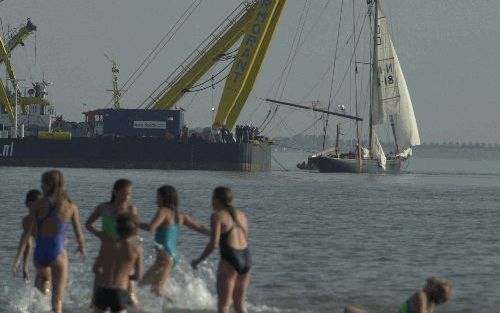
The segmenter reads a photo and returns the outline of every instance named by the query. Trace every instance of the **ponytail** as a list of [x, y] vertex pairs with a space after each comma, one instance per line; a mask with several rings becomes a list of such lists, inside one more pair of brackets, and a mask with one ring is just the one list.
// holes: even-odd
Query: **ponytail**
[[236, 209], [232, 206], [233, 197], [233, 193], [231, 189], [227, 187], [220, 186], [220, 187], [215, 188], [213, 194], [213, 198], [217, 199], [224, 207], [226, 211], [230, 214], [233, 219], [233, 220], [237, 221], [236, 217], [237, 213]]

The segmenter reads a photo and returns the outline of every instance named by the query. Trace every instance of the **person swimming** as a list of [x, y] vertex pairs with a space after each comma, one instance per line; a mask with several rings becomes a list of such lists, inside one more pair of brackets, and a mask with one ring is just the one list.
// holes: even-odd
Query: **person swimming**
[[[22, 239], [29, 230], [31, 221], [29, 213], [22, 219], [23, 233], [20, 240], [18, 248], [18, 252], [16, 256], [15, 264], [19, 264], [19, 259], [22, 255], [23, 271], [23, 279], [27, 282], [29, 279], [29, 261], [31, 257], [32, 253], [32, 237], [34, 237], [34, 234], [30, 234], [29, 239], [23, 247], [22, 243]], [[41, 276], [37, 274], [35, 280], [35, 287], [39, 290], [44, 294], [48, 294], [50, 290], [50, 269], [46, 268], [48, 272], [43, 276], [49, 279], [42, 281]], [[29, 191], [26, 196], [25, 203], [26, 207], [32, 210], [36, 202], [41, 200], [43, 196], [41, 192], [34, 189]], [[14, 276], [18, 276], [17, 275], [19, 268], [13, 268]]]
[[[103, 235], [101, 247], [93, 268], [96, 278], [93, 298], [92, 302], [95, 312], [104, 312], [109, 309], [112, 312], [125, 312], [129, 302], [129, 293], [128, 288], [131, 280], [141, 280], [143, 272], [143, 253], [141, 247], [133, 243], [133, 238], [137, 233], [137, 227], [135, 215], [129, 214], [120, 214], [116, 220], [116, 228], [118, 236], [117, 241]], [[130, 275], [131, 271], [135, 274]]]
[[170, 272], [178, 262], [179, 256], [177, 250], [177, 238], [181, 225], [185, 225], [193, 230], [209, 236], [210, 230], [197, 222], [192, 218], [186, 214], [178, 210], [179, 201], [177, 192], [175, 188], [171, 186], [165, 185], [157, 189], [157, 201], [158, 209], [153, 219], [149, 224], [143, 223], [139, 223], [140, 228], [147, 231], [155, 232], [155, 244], [157, 252], [157, 257], [155, 262], [146, 273], [143, 279], [140, 283], [142, 285], [152, 285], [152, 290], [157, 296], [161, 296], [169, 300], [172, 298], [164, 291]]
[[[68, 257], [65, 249], [66, 231], [69, 223], [71, 222], [77, 239], [78, 245], [77, 251], [81, 254], [82, 258], [86, 257], [85, 242], [79, 220], [79, 212], [77, 207], [67, 195], [64, 184], [64, 178], [61, 172], [57, 170], [46, 171], [42, 176], [42, 181], [41, 186], [44, 196], [42, 199], [33, 204], [33, 208], [30, 213], [30, 223], [29, 230], [23, 234], [21, 246], [26, 245], [29, 240], [32, 233], [35, 233], [35, 245], [34, 261], [38, 274], [44, 281], [49, 280], [48, 273], [52, 273], [52, 308], [55, 313], [62, 313], [62, 308], [68, 272]], [[18, 268], [17, 258], [13, 268]]]
[[[85, 223], [87, 230], [102, 240], [103, 240], [104, 235], [112, 240], [118, 240], [119, 236], [116, 228], [117, 222], [117, 217], [122, 214], [130, 214], [137, 217], [137, 210], [136, 206], [130, 203], [133, 190], [131, 181], [127, 179], [119, 179], [114, 183], [110, 201], [99, 204], [94, 210]], [[130, 301], [134, 306], [138, 306], [138, 300], [135, 291], [135, 286], [132, 280], [129, 287], [130, 297]], [[101, 219], [101, 230], [96, 229], [95, 224], [100, 217]]]
[[223, 313], [229, 312], [229, 308], [232, 298], [236, 313], [246, 313], [247, 311], [245, 300], [250, 279], [251, 259], [250, 251], [248, 245], [248, 221], [246, 215], [232, 206], [233, 193], [228, 187], [218, 187], [213, 191], [212, 204], [214, 212], [211, 217], [211, 227], [210, 240], [200, 257], [191, 262], [193, 269], [197, 269], [198, 265], [203, 261], [220, 245], [220, 259], [217, 276], [218, 312]]
[[443, 278], [435, 277], [430, 277], [427, 281], [423, 289], [417, 292], [406, 301], [402, 305], [398, 313], [434, 313], [435, 306], [445, 303], [451, 298], [453, 285]]

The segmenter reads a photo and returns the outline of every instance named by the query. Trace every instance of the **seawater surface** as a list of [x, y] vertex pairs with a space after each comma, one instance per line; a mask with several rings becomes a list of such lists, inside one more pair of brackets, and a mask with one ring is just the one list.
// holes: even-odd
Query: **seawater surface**
[[[448, 278], [455, 286], [452, 300], [436, 312], [496, 312], [500, 306], [499, 268], [500, 258], [499, 204], [500, 200], [500, 153], [485, 159], [472, 158], [467, 151], [452, 156], [436, 150], [417, 153], [403, 174], [389, 175], [324, 174], [295, 170], [294, 165], [306, 155], [297, 152], [275, 153], [275, 157], [288, 171], [277, 165], [270, 173], [240, 173], [196, 171], [63, 169], [70, 196], [79, 205], [82, 225], [97, 204], [109, 199], [111, 186], [116, 179], [126, 177], [134, 182], [133, 202], [138, 206], [140, 219], [148, 221], [155, 212], [155, 189], [163, 184], [173, 184], [180, 193], [182, 210], [205, 224], [209, 223], [211, 190], [218, 185], [229, 185], [235, 192], [235, 206], [244, 210], [248, 215], [250, 223], [250, 242], [254, 264], [248, 299], [250, 312], [341, 312], [345, 303], [356, 303], [372, 312], [396, 312], [401, 303], [424, 284], [427, 277], [437, 274]], [[21, 231], [20, 220], [28, 212], [23, 206], [25, 192], [31, 188], [38, 188], [42, 168], [15, 168], [1, 167], [0, 172], [0, 212], [3, 223], [0, 246], [0, 312], [45, 312], [50, 309], [49, 301], [19, 279], [13, 279], [10, 271]], [[167, 288], [176, 301], [167, 305], [140, 288], [139, 295], [145, 312], [214, 312], [216, 307], [215, 285], [216, 253], [197, 271], [190, 270], [189, 262], [201, 253], [208, 239], [183, 227], [179, 237], [180, 263], [175, 267]], [[86, 231], [89, 255], [86, 261], [79, 260], [73, 253], [76, 248], [73, 232], [69, 232], [68, 249], [71, 255], [70, 274], [65, 305], [65, 312], [87, 312], [90, 302], [93, 278], [91, 267], [100, 243]], [[151, 234], [141, 232], [137, 240], [144, 248], [147, 267], [152, 263], [154, 256]]]

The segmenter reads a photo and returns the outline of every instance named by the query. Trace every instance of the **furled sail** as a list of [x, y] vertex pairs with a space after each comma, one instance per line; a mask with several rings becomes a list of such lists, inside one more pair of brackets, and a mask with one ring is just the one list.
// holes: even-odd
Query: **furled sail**
[[384, 152], [377, 135], [376, 135], [375, 131], [372, 131], [371, 147], [370, 147], [372, 158], [378, 161], [380, 167], [382, 167], [385, 171], [386, 167], [386, 157]]

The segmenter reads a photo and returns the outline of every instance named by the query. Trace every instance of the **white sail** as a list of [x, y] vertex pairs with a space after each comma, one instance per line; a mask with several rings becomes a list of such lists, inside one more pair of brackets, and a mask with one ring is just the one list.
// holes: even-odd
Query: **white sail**
[[398, 141], [399, 150], [402, 151], [409, 149], [413, 146], [420, 145], [420, 138], [417, 124], [411, 99], [403, 72], [392, 42], [391, 45], [393, 50], [396, 72], [396, 76], [398, 80], [398, 86], [400, 95], [399, 106], [399, 110], [397, 114], [393, 115], [393, 120], [395, 129], [396, 137]]
[[372, 158], [378, 161], [380, 167], [381, 166], [385, 171], [386, 167], [386, 157], [384, 151], [376, 134], [374, 130], [372, 132], [371, 147], [370, 147]]
[[377, 28], [377, 33], [374, 53], [376, 65], [374, 68], [373, 90], [372, 105], [372, 125], [387, 123], [389, 116], [397, 113], [399, 109], [399, 101], [400, 97], [399, 93], [398, 82], [395, 70], [395, 58], [386, 17], [383, 13], [380, 5], [378, 5]]
[[372, 114], [372, 125], [380, 124], [389, 122], [389, 116], [393, 123], [399, 151], [405, 151], [413, 146], [421, 144], [417, 125], [412, 103], [408, 89], [397, 54], [390, 36], [388, 23], [379, 3], [377, 10], [378, 10], [378, 20], [377, 35], [375, 53], [375, 59], [377, 63], [374, 73], [373, 101], [371, 110]]

